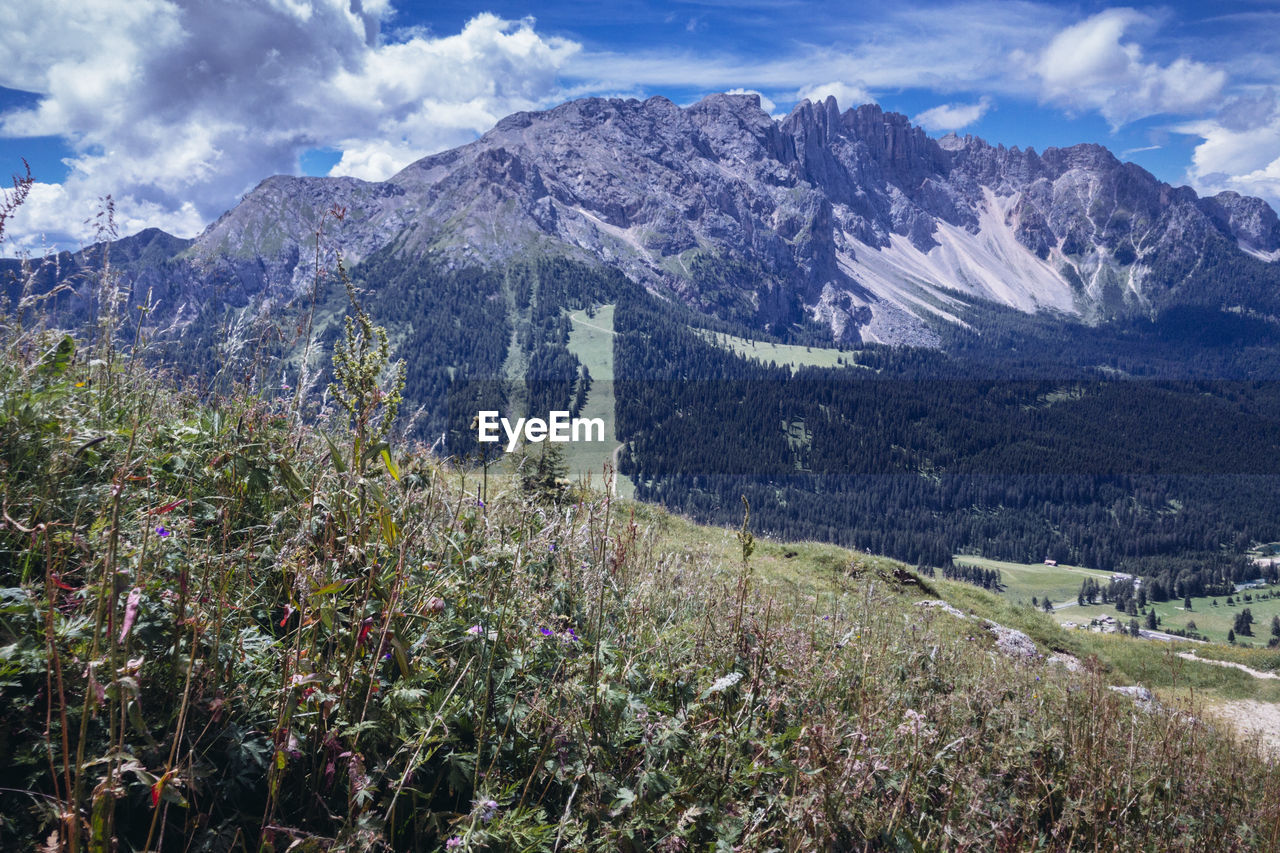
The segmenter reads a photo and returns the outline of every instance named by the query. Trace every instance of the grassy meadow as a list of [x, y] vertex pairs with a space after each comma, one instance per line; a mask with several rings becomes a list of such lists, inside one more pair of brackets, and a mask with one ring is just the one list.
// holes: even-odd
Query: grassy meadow
[[[1227, 643], [1227, 632], [1233, 628], [1235, 619], [1243, 609], [1248, 608], [1253, 616], [1252, 636], [1237, 635], [1237, 643], [1265, 646], [1270, 638], [1272, 618], [1280, 614], [1280, 584], [1260, 590], [1247, 590], [1233, 596], [1235, 602], [1228, 607], [1225, 596], [1197, 597], [1191, 598], [1192, 610], [1186, 610], [1182, 599], [1148, 603], [1147, 607], [1159, 616], [1163, 628], [1183, 629], [1191, 622], [1195, 622], [1195, 631], [1218, 643]], [[1112, 615], [1121, 618], [1113, 606], [1099, 604], [1063, 611], [1060, 615], [1062, 619], [1086, 620], [1102, 615]], [[1245, 602], [1242, 597], [1247, 592], [1253, 600]], [[1260, 599], [1259, 592], [1269, 597]], [[1124, 615], [1126, 621], [1132, 617]]]
[[[1030, 605], [1032, 597], [1042, 602], [1046, 596], [1055, 605], [1054, 618], [1059, 622], [1086, 623], [1092, 619], [1108, 615], [1127, 623], [1133, 617], [1108, 604], [1077, 605], [1077, 594], [1084, 578], [1093, 578], [1105, 587], [1113, 573], [1075, 566], [1013, 563], [968, 555], [954, 555], [953, 563], [1000, 571], [1003, 586], [1000, 596], [1017, 604]], [[1186, 629], [1189, 622], [1194, 622], [1196, 631], [1215, 642], [1224, 643], [1238, 613], [1248, 606], [1254, 618], [1253, 636], [1239, 636], [1236, 641], [1242, 645], [1266, 645], [1270, 637], [1271, 619], [1280, 614], [1280, 584], [1261, 589], [1245, 590], [1233, 596], [1234, 604], [1226, 605], [1226, 596], [1198, 597], [1191, 598], [1192, 610], [1187, 612], [1183, 599], [1148, 603], [1147, 608], [1156, 612], [1164, 629]], [[1243, 601], [1244, 594], [1250, 595], [1251, 601]]]
[[757, 341], [720, 332], [702, 331], [702, 335], [710, 342], [739, 356], [794, 369], [805, 366], [829, 368], [834, 367], [862, 367], [854, 363], [854, 352], [839, 349], [775, 343]]
[[[592, 312], [576, 311], [569, 314], [572, 324], [568, 349], [590, 371], [592, 386], [580, 417], [601, 418], [606, 426], [605, 443], [573, 442], [565, 445], [565, 461], [575, 481], [589, 478], [591, 482], [602, 484], [604, 464], [614, 465], [613, 453], [619, 444], [614, 429], [615, 421], [613, 379], [613, 305], [602, 305]], [[634, 493], [634, 485], [628, 477], [616, 475], [616, 490], [619, 497], [630, 498]]]
[[1084, 579], [1092, 578], [1104, 585], [1111, 579], [1111, 573], [1081, 567], [1064, 565], [1052, 566], [1042, 564], [1022, 564], [968, 555], [954, 555], [953, 562], [957, 565], [967, 565], [989, 570], [999, 570], [1003, 587], [1001, 595], [1014, 602], [1030, 604], [1033, 597], [1040, 601], [1047, 597], [1056, 606], [1063, 603], [1075, 604], [1077, 594]]

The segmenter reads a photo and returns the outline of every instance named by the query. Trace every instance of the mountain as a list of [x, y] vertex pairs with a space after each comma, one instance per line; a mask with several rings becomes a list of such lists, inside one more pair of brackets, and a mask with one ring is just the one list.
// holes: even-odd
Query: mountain
[[936, 344], [929, 319], [957, 320], [958, 302], [977, 297], [1028, 312], [1051, 311], [1091, 321], [1156, 310], [1182, 294], [1160, 270], [1203, 254], [1211, 241], [1271, 261], [1280, 256], [1280, 223], [1265, 202], [1229, 194], [1201, 200], [1188, 188], [1172, 188], [1095, 144], [1036, 152], [992, 146], [974, 137], [932, 139], [902, 116], [869, 104], [840, 114], [835, 100], [801, 104], [781, 123], [768, 117], [754, 95], [714, 95], [684, 110], [666, 100], [578, 100], [545, 112], [513, 114], [472, 144], [418, 161], [381, 185], [345, 179], [271, 179], [199, 239], [199, 250], [289, 263], [290, 233], [302, 233], [327, 202], [347, 206], [360, 224], [343, 232], [344, 251], [356, 258], [393, 239], [406, 254], [438, 253], [457, 263], [499, 264], [535, 250], [617, 267], [656, 294], [677, 299], [700, 311], [777, 332], [810, 318], [827, 327], [838, 341]]
[[[231, 304], [288, 302], [310, 289], [315, 225], [333, 204], [346, 209], [345, 220], [327, 226], [325, 237], [353, 265], [381, 250], [446, 269], [472, 266], [497, 270], [522, 257], [553, 256], [617, 270], [661, 298], [681, 302], [703, 315], [785, 337], [801, 327], [822, 327], [836, 342], [939, 346], [938, 323], [963, 325], [966, 305], [987, 303], [1089, 323], [1157, 313], [1184, 303], [1280, 315], [1280, 220], [1263, 201], [1226, 192], [1207, 199], [1165, 183], [1095, 144], [1035, 151], [991, 145], [971, 136], [933, 139], [903, 116], [869, 104], [840, 113], [835, 100], [801, 103], [781, 122], [764, 113], [755, 95], [718, 94], [683, 109], [667, 100], [583, 99], [542, 112], [514, 113], [472, 144], [422, 159], [381, 184], [346, 178], [269, 177], [189, 245], [175, 239], [170, 295], [190, 320], [210, 281]], [[1196, 283], [1196, 263], [1209, 255], [1230, 264], [1241, 286]], [[132, 269], [155, 269], [154, 257]]]
[[[1255, 571], [1244, 552], [1253, 544], [1280, 541], [1273, 482], [1280, 466], [1280, 292], [1280, 222], [1265, 202], [1228, 193], [1209, 198], [1164, 183], [1094, 144], [1034, 151], [992, 146], [974, 137], [932, 139], [900, 114], [803, 102], [781, 122], [763, 112], [754, 96], [713, 95], [685, 109], [664, 100], [578, 100], [544, 112], [511, 115], [470, 145], [422, 159], [383, 183], [339, 178], [269, 177], [192, 242], [150, 232], [49, 261], [36, 285], [71, 284], [52, 304], [63, 322], [103, 315], [101, 292], [128, 291], [122, 341], [147, 340], [148, 356], [230, 392], [295, 397], [308, 415], [324, 413], [329, 355], [349, 307], [347, 289], [325, 270], [340, 251], [359, 300], [405, 361], [404, 431], [461, 458], [484, 452], [470, 424], [481, 409], [529, 416], [592, 405], [611, 418], [609, 456], [639, 496], [711, 521], [734, 523], [746, 498], [762, 533], [838, 542], [917, 563], [945, 565], [960, 552], [1035, 564], [1045, 559], [1146, 576], [1178, 596], [1216, 594]], [[608, 304], [595, 351], [573, 348], [573, 331]], [[116, 277], [105, 290], [96, 275], [107, 249]], [[128, 323], [154, 325], [145, 337]]]

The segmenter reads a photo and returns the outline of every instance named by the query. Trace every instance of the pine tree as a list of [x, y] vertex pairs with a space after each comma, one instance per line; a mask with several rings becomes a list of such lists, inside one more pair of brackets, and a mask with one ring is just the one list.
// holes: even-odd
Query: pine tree
[[526, 475], [522, 484], [526, 489], [547, 498], [555, 499], [561, 496], [569, 469], [564, 457], [564, 451], [560, 446], [545, 442], [530, 475]]

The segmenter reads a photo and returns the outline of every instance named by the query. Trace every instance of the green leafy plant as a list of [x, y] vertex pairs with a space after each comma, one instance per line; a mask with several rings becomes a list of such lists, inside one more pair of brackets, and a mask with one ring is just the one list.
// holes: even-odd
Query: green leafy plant
[[[357, 473], [363, 473], [367, 452], [386, 438], [399, 411], [406, 373], [403, 360], [390, 368], [390, 347], [386, 329], [374, 323], [359, 301], [355, 288], [340, 260], [337, 268], [349, 300], [351, 312], [344, 320], [343, 335], [335, 345], [333, 356], [333, 380], [328, 391], [347, 414], [353, 435], [351, 463]], [[384, 386], [384, 374], [389, 368], [392, 374]]]

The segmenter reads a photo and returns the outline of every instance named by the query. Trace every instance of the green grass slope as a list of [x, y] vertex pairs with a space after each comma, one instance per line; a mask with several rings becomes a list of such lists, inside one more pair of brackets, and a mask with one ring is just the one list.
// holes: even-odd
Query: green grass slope
[[855, 353], [839, 349], [757, 341], [721, 332], [714, 332], [702, 330], [701, 334], [710, 342], [741, 357], [756, 360], [766, 364], [773, 363], [780, 367], [786, 366], [794, 369], [807, 366], [828, 368], [835, 367], [866, 367], [855, 364]]
[[957, 565], [973, 566], [984, 569], [994, 569], [1000, 572], [1003, 596], [1013, 601], [1030, 604], [1032, 597], [1042, 601], [1047, 597], [1055, 606], [1065, 603], [1074, 604], [1082, 582], [1088, 577], [1104, 585], [1111, 579], [1112, 573], [1075, 566], [1015, 563], [967, 555], [954, 555], [953, 562]]
[[[575, 481], [587, 479], [598, 484], [602, 483], [604, 466], [617, 467], [613, 452], [619, 445], [615, 430], [615, 404], [613, 380], [613, 305], [605, 305], [590, 311], [576, 311], [569, 314], [572, 325], [568, 348], [589, 371], [592, 378], [592, 386], [580, 416], [584, 418], [601, 418], [606, 425], [605, 442], [576, 442], [565, 445], [565, 463], [569, 466], [570, 475]], [[619, 497], [630, 498], [634, 493], [634, 484], [627, 476], [616, 476], [616, 492]]]

